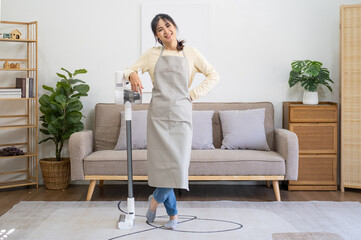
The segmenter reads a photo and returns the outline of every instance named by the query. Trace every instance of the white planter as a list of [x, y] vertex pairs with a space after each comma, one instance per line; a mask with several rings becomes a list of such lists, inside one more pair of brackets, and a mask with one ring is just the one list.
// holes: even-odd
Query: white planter
[[313, 92], [305, 91], [303, 95], [303, 104], [312, 105], [317, 105], [319, 103], [318, 96], [318, 92]]

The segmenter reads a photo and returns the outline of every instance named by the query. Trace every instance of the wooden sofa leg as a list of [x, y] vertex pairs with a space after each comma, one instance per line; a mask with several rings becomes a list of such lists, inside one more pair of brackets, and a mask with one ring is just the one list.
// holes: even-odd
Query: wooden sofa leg
[[266, 182], [268, 188], [270, 188], [270, 181], [268, 179]]
[[96, 180], [90, 180], [90, 182], [87, 195], [86, 201], [90, 201], [93, 193], [94, 191], [95, 186], [96, 184]]
[[102, 187], [103, 187], [104, 180], [100, 180], [99, 182], [99, 186]]
[[280, 191], [279, 186], [279, 181], [277, 180], [273, 180], [272, 182], [274, 190], [274, 191], [276, 198], [277, 201], [281, 201]]

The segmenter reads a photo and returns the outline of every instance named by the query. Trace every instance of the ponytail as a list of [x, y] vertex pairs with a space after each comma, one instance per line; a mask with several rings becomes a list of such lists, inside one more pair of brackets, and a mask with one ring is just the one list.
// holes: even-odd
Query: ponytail
[[182, 51], [184, 47], [184, 44], [185, 40], [178, 41], [177, 39], [177, 45], [176, 49], [179, 51]]

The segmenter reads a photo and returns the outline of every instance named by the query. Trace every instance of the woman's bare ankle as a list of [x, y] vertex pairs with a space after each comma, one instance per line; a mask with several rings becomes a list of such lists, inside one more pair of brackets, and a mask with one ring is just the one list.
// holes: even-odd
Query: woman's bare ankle
[[150, 210], [153, 212], [155, 212], [157, 208], [157, 207], [159, 204], [154, 198], [154, 196], [151, 202]]
[[172, 215], [174, 216], [170, 216], [170, 220], [177, 220], [178, 219], [178, 215]]

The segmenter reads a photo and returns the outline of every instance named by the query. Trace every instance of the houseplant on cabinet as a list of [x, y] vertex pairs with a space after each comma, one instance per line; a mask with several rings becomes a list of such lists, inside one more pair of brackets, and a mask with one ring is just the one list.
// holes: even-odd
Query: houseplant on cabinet
[[43, 143], [50, 140], [54, 142], [55, 146], [55, 158], [40, 159], [40, 164], [44, 181], [44, 184], [47, 189], [63, 189], [68, 188], [70, 172], [70, 163], [69, 158], [62, 158], [61, 154], [65, 141], [69, 139], [70, 135], [75, 132], [83, 130], [84, 126], [81, 120], [83, 116], [80, 111], [83, 107], [80, 98], [88, 95], [89, 87], [83, 80], [73, 78], [79, 74], [83, 74], [87, 72], [85, 69], [79, 69], [72, 73], [65, 69], [60, 68], [68, 74], [68, 76], [58, 73], [57, 74], [61, 79], [57, 82], [55, 90], [50, 86], [43, 85], [44, 89], [50, 92], [49, 94], [44, 93], [39, 99], [41, 113], [40, 120], [42, 123], [42, 127], [39, 131], [48, 136], [38, 143]]
[[332, 89], [328, 82], [334, 83], [330, 78], [330, 74], [328, 68], [322, 68], [322, 63], [317, 61], [303, 60], [293, 61], [291, 64], [292, 69], [290, 73], [289, 81], [288, 82], [290, 87], [292, 87], [300, 81], [301, 85], [305, 90], [303, 97], [303, 104], [318, 104], [318, 96], [317, 89], [318, 85], [325, 85], [332, 93]]

